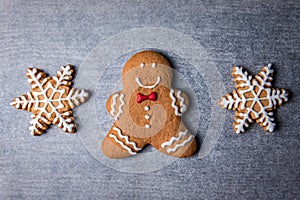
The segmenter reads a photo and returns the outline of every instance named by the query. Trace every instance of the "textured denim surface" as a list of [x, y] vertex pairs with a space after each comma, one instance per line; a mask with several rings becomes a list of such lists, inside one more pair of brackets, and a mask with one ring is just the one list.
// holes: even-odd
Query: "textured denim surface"
[[[91, 1], [27, 1], [1, 0], [0, 7], [0, 85], [0, 199], [222, 199], [300, 199], [300, 157], [299, 114], [300, 32], [300, 1], [190, 1], [164, 1], [160, 3], [156, 1], [142, 1], [138, 3], [132, 3], [125, 1], [111, 1], [107, 2]], [[8, 103], [16, 97], [30, 90], [25, 75], [25, 68], [30, 67], [40, 67], [52, 76], [60, 65], [71, 63], [78, 68], [88, 55], [101, 41], [126, 30], [142, 27], [159, 27], [172, 29], [186, 34], [201, 44], [212, 56], [222, 76], [227, 92], [231, 92], [234, 88], [231, 71], [233, 65], [241, 65], [254, 74], [258, 72], [262, 66], [272, 62], [276, 71], [275, 86], [292, 91], [292, 99], [276, 111], [277, 129], [273, 134], [265, 134], [257, 124], [252, 125], [245, 134], [239, 135], [235, 134], [232, 127], [234, 112], [224, 110], [226, 117], [224, 128], [217, 144], [208, 156], [200, 160], [195, 157], [177, 160], [170, 165], [158, 171], [141, 174], [124, 173], [111, 169], [94, 158], [87, 150], [77, 134], [70, 135], [53, 125], [40, 137], [32, 137], [28, 129], [31, 113], [15, 109]], [[181, 65], [189, 65], [183, 61]]]

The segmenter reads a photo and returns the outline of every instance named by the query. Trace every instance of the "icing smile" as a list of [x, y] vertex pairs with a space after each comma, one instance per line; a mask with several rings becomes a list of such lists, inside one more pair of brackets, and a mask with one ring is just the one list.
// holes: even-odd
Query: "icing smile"
[[157, 80], [153, 85], [143, 85], [141, 82], [139, 77], [136, 77], [135, 81], [137, 82], [139, 86], [145, 88], [150, 89], [154, 88], [158, 85], [161, 80], [161, 77], [159, 76], [158, 75]]

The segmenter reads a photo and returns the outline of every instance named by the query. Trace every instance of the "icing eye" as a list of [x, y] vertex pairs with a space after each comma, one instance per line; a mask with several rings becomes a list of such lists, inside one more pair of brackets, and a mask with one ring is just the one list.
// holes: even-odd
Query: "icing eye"
[[152, 63], [152, 68], [155, 68], [156, 67], [156, 63]]
[[145, 64], [143, 63], [141, 63], [140, 67], [141, 65], [141, 68], [144, 68]]

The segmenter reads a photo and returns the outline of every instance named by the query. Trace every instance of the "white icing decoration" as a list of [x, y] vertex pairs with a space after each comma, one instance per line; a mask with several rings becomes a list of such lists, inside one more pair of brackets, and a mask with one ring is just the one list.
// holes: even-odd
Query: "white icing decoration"
[[119, 128], [115, 127], [113, 127], [113, 130], [117, 131], [119, 137], [123, 139], [125, 139], [126, 143], [126, 144], [131, 145], [132, 145], [135, 150], [138, 151], [143, 149], [141, 148], [139, 148], [137, 147], [135, 142], [131, 142], [129, 141], [129, 137], [124, 135], [122, 135], [121, 130]]
[[144, 68], [145, 64], [143, 63], [141, 63], [141, 68]]
[[161, 80], [161, 77], [159, 76], [158, 75], [157, 79], [156, 83], [155, 83], [152, 85], [147, 86], [142, 84], [139, 77], [136, 77], [135, 81], [137, 82], [139, 86], [145, 88], [150, 89], [154, 88], [158, 85]]
[[145, 115], [145, 119], [148, 119], [146, 120], [150, 119], [150, 115]]
[[178, 108], [175, 104], [176, 102], [176, 98], [174, 96], [174, 91], [172, 88], [170, 91], [170, 96], [172, 100], [172, 105], [171, 103], [172, 106], [175, 110], [175, 115], [180, 116], [182, 116], [182, 114], [178, 112]]
[[117, 105], [116, 98], [120, 95], [118, 94], [114, 94], [112, 98], [113, 98], [113, 101], [112, 101], [110, 114], [113, 116], [114, 116], [115, 109], [116, 103]]
[[152, 127], [148, 124], [146, 124], [145, 127], [146, 128], [148, 129]]
[[[75, 126], [71, 113], [67, 112], [61, 113], [57, 110], [66, 107], [62, 102], [67, 102], [70, 107], [73, 108], [77, 106], [86, 101], [88, 97], [88, 93], [83, 90], [77, 89], [72, 88], [68, 93], [67, 97], [63, 97], [66, 91], [65, 89], [59, 89], [59, 86], [64, 85], [70, 84], [72, 71], [71, 66], [67, 65], [68, 66], [62, 66], [60, 71], [57, 72], [57, 76], [53, 76], [52, 78], [54, 81], [54, 86], [48, 77], [42, 79], [43, 72], [38, 72], [37, 68], [29, 69], [27, 71], [28, 82], [32, 85], [32, 90], [37, 88], [40, 90], [38, 91], [27, 92], [27, 97], [23, 95], [20, 97], [15, 99], [11, 104], [17, 108], [20, 108], [25, 109], [26, 107], [30, 108], [34, 105], [33, 109], [40, 112], [36, 115], [32, 115], [32, 119], [29, 124], [33, 125], [28, 128], [33, 136], [36, 133], [41, 132], [41, 129], [47, 129], [47, 124], [52, 123], [44, 117], [50, 118], [54, 115], [55, 116], [52, 122], [54, 124], [58, 123], [59, 127], [68, 132], [72, 132]], [[52, 91], [51, 96], [47, 98], [47, 92], [51, 89]], [[47, 111], [47, 107], [51, 108], [50, 112]], [[42, 96], [44, 99], [37, 99]], [[40, 104], [44, 104], [41, 107]], [[39, 122], [42, 121], [43, 123]]]
[[147, 111], [151, 110], [150, 109], [150, 107], [149, 106], [145, 106], [144, 110]]
[[181, 95], [181, 91], [179, 90], [178, 89], [177, 95], [180, 101], [180, 108], [181, 106], [180, 111], [182, 113], [186, 111], [186, 105], [184, 104], [185, 100]]
[[180, 144], [176, 144], [174, 148], [167, 149], [168, 154], [169, 153], [174, 152], [180, 147], [183, 147], [184, 146], [188, 143], [191, 142], [194, 137], [194, 135], [190, 135], [188, 138], [181, 143]]
[[188, 130], [187, 130], [183, 132], [180, 132], [178, 137], [170, 137], [172, 138], [168, 141], [161, 144], [161, 147], [164, 148], [167, 146], [171, 146], [175, 141], [179, 141], [181, 138], [187, 134]]
[[114, 138], [115, 141], [119, 144], [125, 149], [132, 155], [135, 155], [136, 153], [137, 152], [133, 152], [130, 148], [125, 145], [124, 144], [122, 141], [118, 140], [118, 139], [115, 135], [111, 134], [109, 134], [109, 137]]
[[120, 100], [121, 104], [119, 105], [118, 112], [114, 117], [115, 120], [118, 120], [120, 116], [123, 112], [122, 108], [125, 104], [124, 97], [126, 95], [122, 94], [120, 96]]
[[156, 68], [156, 63], [152, 63], [152, 68]]
[[[239, 105], [241, 109], [246, 112], [238, 112], [235, 114], [241, 118], [236, 119], [237, 125], [235, 123], [236, 133], [240, 133], [245, 131], [244, 128], [249, 126], [249, 122], [251, 123], [253, 120], [249, 117], [252, 112], [256, 118], [259, 119], [259, 122], [263, 122], [263, 126], [269, 131], [273, 133], [275, 125], [273, 116], [273, 112], [267, 110], [278, 104], [281, 105], [283, 101], [287, 101], [288, 100], [286, 91], [284, 89], [278, 90], [279, 89], [270, 88], [272, 79], [271, 74], [273, 73], [273, 69], [271, 69], [271, 64], [268, 64], [268, 66], [264, 67], [254, 79], [250, 76], [246, 70], [244, 73], [241, 67], [234, 67], [234, 75], [237, 81], [242, 81], [237, 86], [238, 88], [242, 88], [242, 90], [239, 90], [239, 96], [236, 91], [231, 95], [227, 95], [226, 97], [222, 97], [220, 103], [224, 107], [230, 109], [237, 109]], [[244, 94], [250, 92], [253, 94], [254, 98], [246, 98]], [[256, 103], [260, 106], [260, 110], [257, 113], [254, 109], [254, 106]], [[269, 104], [264, 107], [261, 101], [268, 100]], [[253, 101], [250, 107], [245, 108], [248, 101]], [[266, 97], [259, 97], [263, 90], [266, 94]], [[258, 91], [256, 94], [254, 87], [258, 87]]]

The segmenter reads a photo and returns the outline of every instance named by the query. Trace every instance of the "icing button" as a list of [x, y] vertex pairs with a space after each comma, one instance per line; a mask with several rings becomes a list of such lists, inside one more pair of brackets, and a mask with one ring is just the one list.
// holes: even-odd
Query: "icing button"
[[145, 128], [149, 129], [151, 127], [148, 123], [147, 125], [146, 123]]
[[149, 111], [150, 109], [150, 107], [149, 106], [145, 106], [144, 110]]
[[150, 119], [150, 115], [145, 115], [145, 119]]

